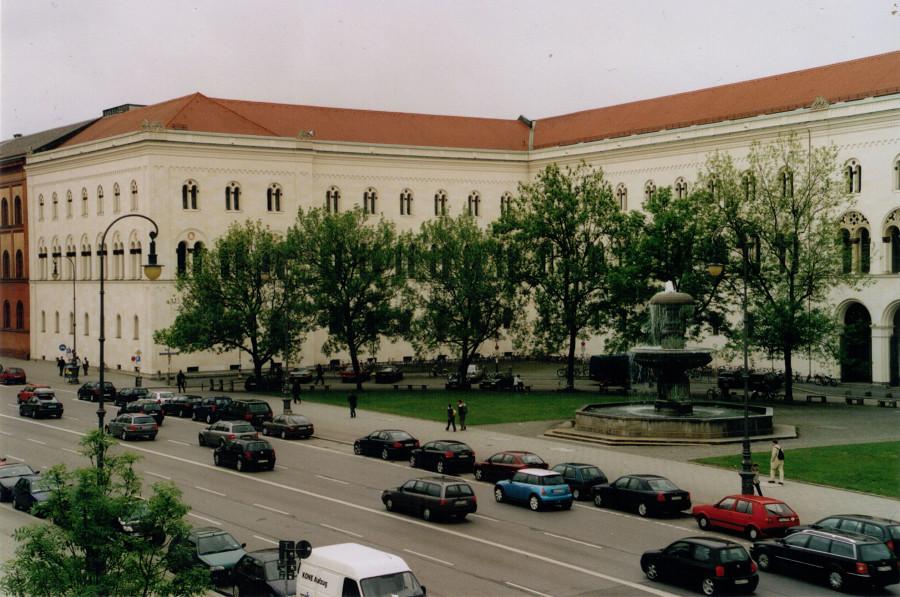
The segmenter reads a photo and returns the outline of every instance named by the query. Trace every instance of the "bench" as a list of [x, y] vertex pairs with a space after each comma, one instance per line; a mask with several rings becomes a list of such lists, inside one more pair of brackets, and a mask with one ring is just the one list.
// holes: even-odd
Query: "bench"
[[806, 397], [806, 402], [811, 403], [816, 400], [817, 400], [823, 404], [827, 404], [827, 400], [825, 394], [807, 394]]
[[886, 407], [897, 408], [897, 398], [887, 397], [879, 398], [877, 401], [879, 407]]
[[427, 384], [394, 384], [393, 387], [395, 391], [399, 391], [401, 386], [401, 385], [405, 386], [407, 390], [412, 391], [417, 385], [422, 391], [427, 390]]
[[845, 399], [846, 404], [851, 405], [856, 404], [861, 406], [864, 405], [864, 397], [853, 396], [847, 395]]

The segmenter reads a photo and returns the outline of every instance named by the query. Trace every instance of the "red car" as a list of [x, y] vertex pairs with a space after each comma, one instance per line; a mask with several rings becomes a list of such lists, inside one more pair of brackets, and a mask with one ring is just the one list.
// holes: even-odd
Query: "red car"
[[26, 384], [26, 374], [24, 369], [17, 367], [12, 367], [4, 368], [0, 365], [0, 383], [5, 385], [20, 384]]
[[548, 469], [548, 464], [535, 454], [523, 451], [504, 451], [495, 454], [483, 461], [476, 462], [473, 467], [473, 472], [476, 479], [480, 481], [497, 481], [507, 479], [511, 479], [518, 470], [528, 468]]
[[799, 525], [799, 517], [785, 502], [769, 497], [745, 495], [732, 495], [723, 498], [716, 504], [694, 506], [692, 513], [701, 529], [706, 530], [715, 527], [744, 534], [749, 540], [756, 540], [761, 535], [776, 536], [783, 535], [787, 528]]
[[342, 382], [349, 383], [357, 383], [369, 381], [371, 378], [371, 372], [365, 369], [361, 369], [360, 373], [356, 374], [353, 369], [352, 365], [346, 366], [340, 371], [339, 376]]
[[49, 389], [50, 386], [43, 384], [28, 384], [22, 389], [18, 392], [17, 396], [19, 404], [26, 402], [34, 394], [36, 389], [42, 388]]

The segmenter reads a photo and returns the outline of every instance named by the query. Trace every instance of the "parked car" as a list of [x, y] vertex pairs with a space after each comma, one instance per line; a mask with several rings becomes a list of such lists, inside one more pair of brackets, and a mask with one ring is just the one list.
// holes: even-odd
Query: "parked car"
[[158, 425], [152, 416], [138, 413], [128, 413], [126, 414], [121, 414], [109, 421], [105, 428], [107, 433], [123, 440], [127, 440], [133, 438], [146, 438], [151, 440], [155, 439], [158, 432]]
[[592, 498], [596, 507], [608, 507], [636, 511], [642, 518], [651, 515], [674, 514], [691, 508], [691, 498], [690, 493], [678, 487], [670, 480], [662, 476], [650, 474], [633, 474], [620, 477], [614, 482], [597, 485], [592, 490]]
[[158, 426], [162, 426], [165, 416], [162, 405], [151, 399], [141, 399], [125, 404], [119, 409], [118, 414], [135, 413], [145, 414], [154, 418]]
[[571, 490], [575, 500], [588, 500], [592, 499], [592, 488], [597, 485], [609, 482], [606, 476], [597, 466], [581, 463], [561, 463], [552, 467], [552, 470], [561, 474]]
[[573, 502], [573, 496], [568, 485], [559, 473], [545, 469], [525, 468], [514, 473], [511, 479], [505, 479], [498, 482], [493, 490], [496, 502], [510, 502], [527, 504], [532, 511], [537, 511], [549, 506], [570, 509]]
[[173, 398], [161, 404], [162, 409], [165, 415], [170, 416], [175, 416], [183, 418], [192, 416], [194, 406], [203, 400], [203, 396], [195, 395], [176, 394]]
[[787, 504], [780, 500], [769, 497], [745, 495], [731, 495], [724, 498], [715, 504], [703, 504], [694, 506], [692, 513], [699, 527], [704, 530], [716, 528], [744, 534], [749, 540], [755, 540], [762, 535], [775, 536], [783, 535], [786, 529], [799, 524], [799, 517]]
[[61, 418], [63, 414], [64, 410], [63, 404], [56, 398], [52, 391], [39, 391], [26, 401], [26, 402], [19, 404], [19, 416], [28, 416], [33, 418], [50, 417]]
[[699, 588], [704, 595], [713, 595], [725, 590], [753, 593], [757, 587], [759, 580], [756, 564], [743, 546], [730, 540], [713, 537], [689, 537], [679, 540], [662, 549], [646, 551], [641, 557], [640, 566], [648, 579], [654, 581], [666, 581], [693, 588]]
[[314, 372], [312, 369], [304, 367], [291, 370], [289, 373], [289, 382], [293, 382], [295, 381], [301, 384], [309, 384], [313, 382], [314, 378]]
[[354, 372], [352, 365], [345, 366], [340, 372], [339, 375], [341, 381], [347, 383], [359, 383], [369, 381], [371, 378], [371, 371], [362, 368], [358, 374]]
[[404, 377], [403, 371], [397, 366], [385, 366], [376, 370], [375, 375], [375, 383], [383, 384], [392, 383], [396, 383], [402, 380]]
[[5, 367], [0, 366], [0, 383], [5, 385], [22, 384], [26, 384], [26, 373], [24, 369], [17, 367]]
[[244, 421], [219, 421], [198, 432], [198, 442], [200, 446], [216, 447], [230, 441], [238, 439], [258, 439], [259, 435], [255, 428], [249, 423]]
[[127, 403], [141, 399], [145, 399], [149, 397], [149, 391], [143, 387], [127, 387], [123, 388], [120, 388], [117, 393], [114, 400], [115, 405], [120, 407]]
[[50, 386], [45, 384], [26, 384], [17, 394], [17, 399], [20, 404], [26, 401], [34, 394], [37, 389], [50, 389]]
[[209, 424], [219, 420], [224, 409], [232, 400], [229, 396], [225, 396], [204, 397], [199, 403], [194, 405], [192, 419], [196, 421], [204, 421]]
[[40, 472], [35, 470], [29, 465], [22, 462], [10, 463], [0, 465], [0, 501], [5, 502], [12, 501], [13, 497], [13, 489], [19, 478], [31, 475], [36, 475]]
[[261, 429], [265, 421], [271, 421], [273, 418], [273, 412], [270, 406], [266, 401], [261, 399], [241, 398], [227, 403], [223, 408], [221, 414], [220, 419], [225, 420], [243, 420], [253, 425], [257, 430]]
[[[78, 389], [77, 396], [79, 400], [89, 400], [94, 402], [98, 402], [101, 394], [99, 381], [89, 382], [84, 384]], [[111, 382], [105, 381], [103, 395], [105, 401], [113, 401], [117, 393], [115, 387]]]
[[535, 468], [548, 469], [548, 464], [535, 454], [523, 451], [504, 451], [495, 454], [483, 461], [475, 463], [473, 469], [475, 479], [489, 482], [512, 478], [517, 471], [526, 468]]
[[420, 447], [412, 450], [409, 459], [410, 466], [414, 468], [419, 467], [435, 471], [442, 474], [451, 473], [471, 472], [475, 462], [475, 453], [468, 445], [462, 442], [450, 440], [439, 440], [426, 443]]
[[218, 586], [230, 584], [234, 567], [246, 553], [244, 549], [246, 544], [240, 543], [228, 532], [220, 528], [211, 526], [191, 529], [186, 539], [190, 546], [192, 564], [196, 563], [209, 568], [213, 583]]
[[47, 501], [53, 488], [50, 480], [41, 476], [41, 475], [31, 475], [23, 476], [18, 479], [13, 489], [13, 507], [18, 510], [31, 512], [34, 506]]
[[147, 539], [153, 544], [159, 546], [163, 545], [166, 539], [166, 534], [163, 529], [151, 523], [151, 514], [147, 502], [142, 499], [136, 500], [132, 508], [125, 514], [117, 519], [116, 523], [119, 530], [124, 533], [137, 537], [142, 537]]
[[829, 516], [809, 525], [798, 525], [785, 529], [786, 535], [809, 528], [827, 531], [842, 531], [862, 533], [882, 540], [896, 556], [900, 558], [900, 521], [885, 518], [859, 514], [840, 514]]
[[511, 374], [495, 372], [486, 374], [483, 379], [479, 384], [479, 388], [483, 390], [504, 391], [512, 391], [516, 389], [515, 376]]
[[354, 453], [358, 455], [379, 456], [385, 460], [401, 458], [408, 458], [412, 450], [419, 447], [419, 441], [404, 430], [376, 430], [354, 442]]
[[440, 518], [446, 519], [453, 518], [462, 520], [470, 513], [477, 512], [477, 499], [470, 485], [461, 479], [447, 476], [413, 478], [397, 488], [384, 490], [381, 499], [388, 511], [399, 511], [421, 516], [424, 520], [429, 521]]
[[149, 394], [147, 398], [155, 401], [159, 404], [163, 404], [168, 402], [175, 398], [175, 393], [171, 391], [163, 390], [154, 390], [149, 392]]
[[840, 591], [852, 586], [883, 587], [900, 582], [897, 559], [882, 541], [867, 535], [837, 530], [804, 529], [781, 539], [769, 539], [755, 542], [751, 548], [751, 554], [762, 571], [777, 571], [810, 578], [818, 582], [826, 582], [833, 590]]
[[238, 595], [266, 597], [284, 597], [296, 595], [296, 578], [286, 580], [280, 578], [278, 569], [279, 557], [279, 549], [275, 547], [247, 552], [235, 566], [233, 572], [233, 583]]
[[263, 434], [269, 436], [278, 436], [285, 440], [290, 437], [305, 438], [313, 437], [314, 432], [314, 425], [307, 417], [297, 414], [281, 414], [273, 417], [272, 421], [267, 421], [263, 423]]
[[220, 445], [216, 447], [213, 454], [214, 464], [218, 466], [233, 466], [240, 472], [251, 468], [273, 470], [276, 462], [276, 454], [274, 449], [268, 441], [261, 439], [243, 439], [239, 438]]

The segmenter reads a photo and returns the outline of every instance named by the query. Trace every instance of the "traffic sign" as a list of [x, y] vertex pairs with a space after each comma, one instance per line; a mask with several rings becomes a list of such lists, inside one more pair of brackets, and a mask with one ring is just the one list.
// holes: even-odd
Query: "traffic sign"
[[139, 356], [143, 353], [140, 350], [136, 350], [135, 353], [135, 355]]
[[139, 363], [140, 361], [141, 363], [141, 356], [138, 354], [135, 358], [135, 362]]
[[64, 344], [60, 344], [59, 346], [59, 350], [61, 351], [65, 351], [67, 350], [67, 346]]

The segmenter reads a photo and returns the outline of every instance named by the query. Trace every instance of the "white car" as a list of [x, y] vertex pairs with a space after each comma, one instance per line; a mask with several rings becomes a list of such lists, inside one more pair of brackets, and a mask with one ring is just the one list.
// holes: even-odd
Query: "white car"
[[175, 397], [175, 393], [170, 391], [150, 391], [147, 398], [155, 401], [159, 404], [163, 404], [169, 402]]

